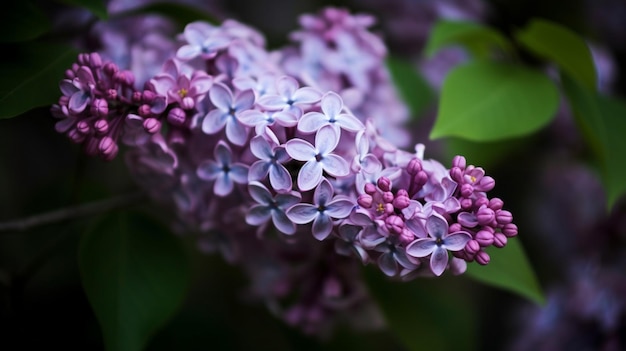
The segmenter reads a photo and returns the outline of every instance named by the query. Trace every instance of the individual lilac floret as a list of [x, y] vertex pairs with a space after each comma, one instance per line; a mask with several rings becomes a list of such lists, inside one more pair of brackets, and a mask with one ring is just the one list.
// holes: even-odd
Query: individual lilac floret
[[243, 111], [250, 109], [253, 105], [255, 96], [251, 89], [240, 92], [234, 97], [230, 89], [225, 84], [217, 83], [210, 89], [209, 94], [210, 101], [215, 105], [216, 109], [211, 111], [206, 115], [202, 124], [202, 129], [205, 134], [214, 134], [226, 127], [226, 136], [232, 143], [241, 146], [247, 142], [248, 130], [239, 120], [237, 115]]
[[167, 97], [167, 104], [177, 103], [182, 109], [189, 110], [193, 109], [198, 102], [205, 97], [205, 95], [209, 90], [213, 82], [213, 78], [203, 71], [193, 71], [193, 73], [185, 74], [185, 69], [179, 68], [174, 60], [168, 60], [164, 66], [163, 72], [150, 80], [150, 83], [156, 93]]
[[296, 228], [294, 223], [286, 215], [285, 210], [300, 202], [301, 198], [300, 193], [293, 191], [286, 193], [278, 194], [274, 197], [267, 188], [260, 182], [254, 181], [249, 183], [248, 188], [250, 195], [258, 204], [251, 207], [246, 215], [246, 222], [251, 225], [258, 226], [265, 224], [271, 219], [275, 227], [284, 234], [290, 235], [295, 233]]
[[244, 184], [248, 182], [248, 167], [240, 163], [232, 163], [232, 153], [230, 147], [224, 141], [220, 141], [216, 146], [214, 152], [215, 160], [207, 160], [200, 164], [197, 170], [197, 175], [202, 179], [209, 181], [215, 181], [214, 188], [214, 193], [219, 196], [225, 196], [231, 193], [234, 187], [234, 183]]
[[316, 103], [322, 98], [322, 94], [316, 89], [309, 87], [305, 87], [299, 88], [298, 82], [293, 78], [289, 76], [282, 76], [276, 82], [276, 94], [268, 94], [259, 99], [258, 105], [269, 110], [282, 110], [290, 112], [299, 117], [302, 115], [302, 105], [308, 105]]
[[349, 224], [341, 224], [338, 229], [338, 238], [335, 242], [335, 251], [339, 254], [346, 256], [354, 255], [360, 259], [363, 264], [367, 263], [369, 257], [365, 249], [361, 245], [359, 239], [359, 235], [362, 229], [360, 226]]
[[333, 218], [336, 219], [346, 218], [352, 211], [355, 206], [354, 202], [345, 197], [339, 196], [333, 198], [333, 188], [329, 181], [324, 179], [316, 189], [313, 196], [313, 204], [303, 203], [297, 204], [287, 210], [287, 215], [294, 223], [301, 224], [305, 224], [313, 221], [312, 232], [313, 236], [320, 241], [326, 239], [332, 231], [333, 225]]
[[182, 60], [190, 60], [199, 56], [203, 59], [210, 59], [216, 56], [219, 50], [226, 47], [230, 42], [229, 38], [225, 37], [219, 29], [207, 23], [198, 21], [187, 24], [184, 30], [183, 36], [188, 44], [184, 45], [178, 49], [176, 56]]
[[325, 125], [330, 125], [334, 127], [338, 135], [340, 134], [340, 129], [345, 129], [352, 132], [357, 132], [364, 129], [364, 125], [355, 117], [352, 114], [343, 112], [343, 102], [340, 96], [333, 92], [328, 92], [322, 97], [321, 104], [322, 113], [318, 112], [309, 112], [303, 115], [298, 124], [298, 129], [304, 133], [312, 133], [318, 130]]
[[251, 165], [248, 176], [251, 181], [264, 179], [269, 174], [270, 183], [273, 189], [279, 192], [288, 191], [292, 189], [292, 179], [290, 174], [283, 164], [289, 160], [289, 156], [286, 152], [284, 147], [280, 146], [272, 147], [268, 141], [262, 136], [257, 136], [250, 141], [250, 150], [259, 160]]
[[408, 255], [419, 258], [431, 255], [430, 264], [430, 268], [435, 275], [440, 276], [446, 268], [448, 263], [448, 250], [453, 251], [457, 251], [462, 250], [471, 238], [470, 233], [459, 231], [452, 233], [448, 233], [448, 222], [438, 214], [434, 213], [426, 219], [425, 229], [431, 238], [421, 238], [416, 240], [407, 246], [406, 251]]
[[315, 146], [302, 139], [295, 139], [289, 140], [286, 144], [286, 152], [294, 159], [306, 162], [299, 171], [297, 180], [298, 186], [301, 191], [307, 191], [312, 189], [318, 185], [322, 180], [324, 171], [333, 176], [341, 177], [349, 174], [349, 163], [340, 156], [330, 153], [335, 149], [339, 142], [339, 138], [332, 126], [327, 125], [321, 128], [316, 135], [315, 140]]

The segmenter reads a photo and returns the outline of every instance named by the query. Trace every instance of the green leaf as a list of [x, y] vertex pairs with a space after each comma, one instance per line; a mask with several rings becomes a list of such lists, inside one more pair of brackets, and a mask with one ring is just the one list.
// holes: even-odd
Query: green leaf
[[596, 89], [596, 72], [594, 63], [589, 48], [581, 37], [569, 29], [556, 23], [541, 19], [533, 19], [526, 28], [517, 32], [515, 37], [519, 43], [538, 56], [553, 62], [562, 70], [581, 83], [591, 89]]
[[156, 2], [121, 14], [120, 17], [127, 16], [132, 16], [142, 14], [157, 14], [165, 16], [177, 22], [182, 29], [185, 25], [194, 21], [205, 21], [216, 25], [220, 23], [218, 19], [210, 14], [202, 10], [192, 6], [178, 3], [168, 2]]
[[136, 214], [114, 214], [108, 216], [83, 237], [79, 250], [79, 266], [83, 285], [89, 301], [100, 323], [107, 350], [126, 351], [142, 350], [156, 330], [161, 327], [177, 310], [185, 296], [189, 280], [189, 266], [181, 244], [175, 236], [147, 217]]
[[51, 26], [50, 21], [43, 11], [30, 1], [26, 0], [10, 1], [3, 5], [4, 7], [8, 4], [8, 8], [5, 7], [0, 13], [0, 42], [8, 43], [9, 42], [17, 42], [31, 40], [36, 38], [50, 30]]
[[425, 48], [425, 54], [431, 58], [441, 48], [452, 45], [460, 45], [464, 47], [475, 56], [485, 58], [490, 56], [494, 49], [499, 49], [505, 52], [512, 52], [512, 47], [509, 41], [500, 33], [493, 29], [474, 22], [462, 21], [440, 20], [434, 26]]
[[59, 2], [71, 5], [82, 7], [88, 10], [98, 17], [99, 19], [104, 20], [108, 19], [108, 12], [105, 0], [58, 0]]
[[490, 247], [487, 251], [491, 258], [489, 265], [482, 266], [475, 263], [468, 264], [466, 275], [481, 282], [516, 293], [539, 304], [544, 304], [545, 298], [539, 284], [536, 276], [519, 240], [515, 238], [509, 239], [507, 245], [503, 248]]
[[434, 100], [434, 95], [429, 85], [410, 62], [394, 57], [388, 57], [386, 64], [396, 88], [404, 101], [408, 106], [413, 117], [419, 116], [424, 109]]
[[[464, 282], [456, 277], [444, 277], [408, 282], [397, 282], [388, 280], [379, 270], [368, 267], [366, 274], [369, 290], [381, 308], [387, 323], [390, 332], [400, 341], [407, 350], [415, 351], [428, 350], [439, 350], [470, 351], [476, 349], [477, 323], [478, 318], [467, 287]], [[454, 338], [450, 337], [452, 331]]]
[[58, 101], [61, 92], [58, 85], [63, 76], [63, 72], [70, 67], [77, 57], [77, 51], [66, 46], [46, 43], [27, 43], [14, 48], [15, 59], [8, 62], [3, 62], [0, 66], [0, 108], [0, 119], [14, 117], [33, 108], [50, 105]]
[[494, 141], [529, 134], [543, 127], [553, 118], [559, 104], [559, 95], [554, 83], [543, 74], [530, 68], [506, 63], [479, 61], [457, 67], [448, 74], [443, 85], [437, 119], [430, 135], [431, 140], [446, 136], [456, 136], [475, 141]]
[[601, 177], [607, 196], [607, 205], [610, 210], [618, 199], [626, 193], [626, 164], [623, 159], [626, 154], [626, 101], [602, 96], [586, 88], [567, 75], [561, 75], [564, 88], [580, 129], [599, 162]]

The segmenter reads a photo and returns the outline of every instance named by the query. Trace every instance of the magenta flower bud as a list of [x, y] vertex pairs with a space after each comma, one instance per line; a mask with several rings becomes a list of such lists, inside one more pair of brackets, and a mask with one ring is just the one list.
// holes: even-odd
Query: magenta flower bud
[[86, 53], [79, 53], [77, 60], [77, 62], [81, 65], [87, 65], [88, 63], [88, 54]]
[[482, 206], [481, 206], [476, 214], [476, 217], [479, 224], [484, 226], [490, 224], [493, 220], [495, 216], [495, 212], [491, 209], [484, 205]]
[[402, 231], [399, 237], [401, 243], [406, 245], [410, 243], [415, 240], [415, 235], [409, 230], [405, 227]]
[[404, 228], [404, 222], [399, 216], [395, 215], [391, 215], [386, 218], [385, 223], [386, 227], [389, 231], [393, 233], [400, 234]]
[[161, 122], [155, 118], [148, 118], [144, 120], [143, 125], [145, 131], [151, 134], [154, 134], [160, 131], [161, 126]]
[[386, 191], [382, 193], [382, 198], [385, 203], [391, 203], [394, 199], [394, 195], [390, 191]]
[[415, 158], [414, 158], [410, 160], [407, 166], [407, 171], [409, 174], [414, 176], [415, 175], [420, 171], [422, 171], [422, 165], [419, 159]]
[[389, 192], [391, 189], [391, 181], [386, 177], [380, 177], [377, 182], [378, 187], [384, 192]]
[[408, 194], [405, 189], [400, 189], [402, 190], [399, 190], [396, 196], [393, 200], [392, 203], [394, 207], [400, 210], [404, 209], [408, 207], [410, 203], [410, 197], [409, 199]]
[[480, 197], [478, 197], [474, 202], [474, 206], [477, 207], [486, 206], [488, 205], [489, 201], [486, 197], [482, 196]]
[[513, 219], [511, 212], [504, 210], [500, 210], [496, 211], [496, 219], [497, 223], [502, 225], [505, 224], [511, 223]]
[[124, 85], [131, 86], [134, 84], [134, 79], [135, 81], [134, 75], [129, 71], [126, 70], [122, 71], [118, 71], [114, 76], [115, 81], [116, 81]]
[[181, 102], [181, 107], [186, 110], [190, 110], [194, 108], [195, 104], [195, 103], [194, 99], [188, 96], [187, 96], [183, 98]]
[[68, 136], [71, 141], [77, 144], [78, 144], [82, 143], [85, 139], [87, 134], [81, 133], [76, 129], [72, 129], [68, 132]]
[[67, 69], [65, 72], [65, 76], [66, 78], [71, 80], [75, 78], [75, 72], [72, 70], [71, 69]]
[[94, 128], [96, 133], [100, 135], [102, 135], [106, 134], [109, 130], [109, 124], [106, 120], [102, 119], [98, 119], [94, 124]]
[[387, 215], [388, 214], [394, 213], [394, 208], [392, 204], [391, 203], [387, 203], [385, 204], [384, 205], [384, 211]]
[[95, 99], [91, 105], [91, 113], [94, 115], [98, 117], [106, 117], [108, 114], [109, 110], [107, 101], [104, 99]]
[[70, 98], [71, 97], [67, 96], [63, 95], [64, 96], [60, 96], [58, 103], [59, 105], [64, 106], [68, 106]]
[[363, 208], [367, 208], [367, 209], [371, 208], [373, 200], [372, 196], [368, 194], [360, 194], [357, 200], [358, 205]]
[[459, 223], [454, 223], [449, 226], [448, 232], [451, 233], [457, 232], [462, 230], [462, 225]]
[[474, 189], [472, 185], [467, 183], [462, 185], [460, 191], [462, 196], [466, 198], [469, 198], [473, 193]]
[[175, 126], [183, 126], [186, 120], [186, 114], [184, 110], [182, 109], [177, 107], [170, 110], [167, 117], [167, 121], [171, 124]]
[[374, 195], [372, 194], [376, 193], [376, 188], [374, 184], [370, 183], [366, 183], [364, 187], [365, 194], [366, 193], [370, 195]]
[[518, 233], [518, 229], [516, 225], [512, 223], [508, 223], [503, 226], [501, 230], [502, 230], [502, 233], [508, 237], [513, 237], [517, 235]]
[[144, 103], [148, 103], [148, 104], [152, 102], [156, 96], [156, 93], [152, 91], [148, 90], [144, 90], [142, 93], [142, 99]]
[[101, 140], [98, 146], [99, 151], [104, 160], [110, 161], [116, 156], [118, 151], [118, 147], [114, 140], [108, 136], [104, 136]]
[[493, 198], [489, 200], [489, 205], [488, 203], [489, 208], [490, 208], [495, 211], [502, 209], [503, 205], [503, 201], [501, 199], [497, 198]]
[[466, 243], [465, 250], [468, 254], [473, 255], [474, 255], [479, 251], [481, 247], [477, 241], [472, 239], [473, 240], [470, 240]]
[[486, 247], [492, 245], [494, 241], [494, 235], [490, 231], [484, 230], [480, 230], [475, 236], [475, 240], [481, 245], [479, 246]]
[[428, 181], [428, 177], [427, 173], [423, 171], [419, 171], [414, 177], [413, 180], [418, 187], [420, 187], [424, 185]]
[[132, 101], [135, 103], [140, 103], [142, 100], [142, 93], [138, 91], [134, 91], [132, 94]]
[[80, 134], [86, 135], [90, 132], [91, 128], [88, 123], [84, 120], [81, 121], [80, 121], [76, 124], [76, 128], [77, 132], [82, 133]]
[[117, 99], [118, 95], [117, 91], [114, 89], [108, 89], [106, 92], [106, 99], [109, 100], [113, 100]]
[[461, 208], [466, 211], [471, 209], [473, 207], [473, 203], [472, 199], [468, 198], [462, 198], [460, 201]]
[[90, 54], [89, 55], [89, 62], [92, 67], [97, 68], [101, 67], [102, 65], [102, 61], [101, 57], [98, 53], [94, 52]]
[[457, 155], [453, 157], [452, 164], [453, 167], [457, 167], [461, 169], [462, 170], [466, 168], [466, 158], [460, 155]]
[[106, 74], [110, 76], [114, 76], [118, 71], [119, 70], [116, 64], [115, 64], [111, 62], [107, 62], [104, 66], [103, 69]]
[[149, 105], [145, 104], [142, 105], [138, 107], [138, 115], [140, 115], [142, 117], [149, 117], [151, 114], [151, 109]]
[[476, 185], [477, 190], [485, 192], [487, 192], [491, 190], [495, 187], [495, 181], [492, 177], [488, 176], [483, 176], [480, 180], [477, 186]]
[[493, 245], [496, 247], [500, 248], [504, 247], [507, 243], [507, 238], [504, 234], [500, 233], [496, 233], [495, 232]]
[[463, 183], [463, 171], [461, 168], [457, 167], [454, 167], [450, 169], [450, 176], [455, 182], [459, 183]]
[[476, 262], [480, 264], [481, 265], [487, 265], [490, 261], [490, 256], [484, 251], [480, 251], [476, 254], [475, 258]]

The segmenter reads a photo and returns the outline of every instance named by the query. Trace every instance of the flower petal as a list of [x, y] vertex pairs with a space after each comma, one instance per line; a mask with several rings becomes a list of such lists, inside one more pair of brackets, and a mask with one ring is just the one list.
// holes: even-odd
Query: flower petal
[[388, 276], [391, 277], [396, 275], [397, 268], [397, 264], [391, 252], [387, 252], [380, 255], [378, 259], [378, 264], [383, 273]]
[[317, 207], [313, 205], [305, 203], [299, 203], [290, 208], [286, 212], [286, 214], [290, 220], [297, 224], [305, 224], [310, 222], [314, 220], [319, 214]]
[[312, 234], [316, 239], [321, 241], [325, 239], [329, 236], [331, 232], [333, 227], [333, 223], [330, 217], [324, 214], [320, 214], [314, 219], [312, 227]]
[[435, 240], [428, 238], [424, 238], [422, 239], [418, 239], [409, 244], [406, 248], [406, 253], [411, 256], [416, 257], [425, 257], [432, 253], [437, 247]]
[[227, 195], [231, 193], [234, 187], [234, 184], [231, 178], [225, 173], [223, 173], [223, 176], [217, 177], [214, 186], [214, 193], [217, 195], [222, 197]]
[[298, 124], [297, 129], [303, 133], [308, 134], [313, 133], [318, 130], [323, 126], [329, 123], [327, 117], [321, 113], [317, 112], [308, 112], [302, 116]]
[[277, 95], [265, 95], [258, 100], [258, 105], [265, 109], [270, 110], [280, 110], [288, 106], [285, 100], [286, 99], [281, 96]]
[[434, 238], [442, 238], [448, 234], [448, 223], [444, 218], [437, 214], [433, 212], [426, 220], [425, 226], [428, 233]]
[[229, 175], [235, 183], [244, 184], [248, 182], [248, 166], [245, 165], [240, 163], [232, 164], [229, 173]]
[[319, 153], [323, 155], [327, 155], [335, 149], [339, 141], [339, 137], [334, 127], [330, 125], [325, 125], [319, 129], [315, 137], [315, 146]]
[[436, 247], [432, 254], [430, 261], [430, 267], [432, 271], [435, 275], [440, 276], [445, 270], [447, 266], [448, 262], [448, 255], [447, 250], [441, 247]]
[[226, 135], [229, 140], [233, 143], [239, 146], [243, 146], [247, 140], [249, 130], [235, 118], [230, 118], [226, 124]]
[[70, 98], [68, 105], [69, 110], [73, 113], [79, 113], [83, 111], [86, 107], [90, 100], [90, 95], [82, 91], [76, 91]]
[[261, 160], [259, 160], [252, 164], [249, 169], [248, 174], [248, 180], [250, 181], [263, 180], [267, 175], [271, 166], [271, 163]]
[[254, 156], [262, 160], [270, 160], [274, 156], [274, 152], [268, 141], [262, 136], [256, 136], [251, 140], [250, 145], [250, 149]]
[[321, 159], [320, 163], [325, 171], [329, 174], [333, 176], [340, 177], [348, 175], [350, 172], [349, 167], [349, 163], [341, 157], [337, 155], [333, 154], [327, 154]]
[[252, 127], [267, 121], [267, 117], [265, 113], [257, 110], [246, 110], [237, 115], [237, 117], [242, 124]]
[[248, 189], [250, 194], [253, 199], [260, 204], [267, 205], [271, 204], [273, 202], [273, 198], [271, 194], [267, 188], [262, 183], [255, 181], [249, 182]]
[[229, 112], [230, 109], [233, 103], [233, 96], [229, 88], [221, 83], [215, 83], [209, 91], [209, 96], [211, 101], [216, 107], [225, 112]]
[[210, 159], [209, 161], [205, 161], [201, 163], [198, 167], [197, 172], [198, 177], [204, 180], [214, 180], [222, 173], [222, 169], [220, 165]]
[[277, 206], [282, 209], [287, 209], [301, 201], [301, 196], [298, 192], [294, 191], [292, 191], [288, 193], [281, 193], [276, 195], [274, 200]]
[[249, 89], [250, 90], [245, 90], [239, 93], [236, 98], [233, 106], [238, 113], [250, 109], [253, 105], [254, 104], [255, 96], [253, 90]]
[[297, 181], [298, 186], [301, 191], [307, 191], [312, 189], [316, 187], [322, 180], [323, 169], [320, 163], [313, 161], [308, 161], [303, 165], [298, 174]]
[[293, 78], [289, 76], [283, 76], [276, 80], [276, 85], [277, 93], [282, 97], [288, 99], [292, 99], [292, 97], [299, 86], [298, 82]]
[[230, 147], [223, 141], [219, 141], [214, 150], [214, 156], [217, 163], [223, 166], [225, 165], [228, 166], [231, 164], [232, 159], [231, 155], [232, 153]]
[[337, 121], [336, 123], [340, 125], [342, 128], [350, 131], [355, 132], [362, 130], [365, 128], [361, 121], [351, 114], [344, 114], [346, 113], [338, 115], [337, 117]]
[[345, 218], [349, 216], [355, 206], [353, 202], [347, 199], [335, 199], [329, 203], [326, 207], [325, 213], [331, 217], [337, 219]]
[[269, 177], [271, 186], [277, 191], [286, 191], [291, 190], [292, 186], [293, 186], [292, 182], [292, 178], [290, 174], [286, 168], [281, 164], [273, 164], [269, 169]]
[[202, 131], [206, 134], [214, 134], [218, 132], [223, 129], [227, 121], [230, 116], [222, 111], [218, 109], [214, 109], [207, 114], [204, 119], [202, 123]]
[[330, 119], [332, 119], [338, 115], [341, 111], [343, 107], [343, 102], [340, 96], [334, 92], [330, 91], [323, 96], [321, 102], [321, 106], [322, 110], [326, 116]]
[[285, 234], [291, 235], [296, 232], [296, 227], [294, 223], [289, 219], [283, 211], [278, 210], [274, 209], [272, 212], [272, 220], [275, 227], [280, 231]]
[[315, 205], [320, 206], [324, 206], [330, 203], [334, 192], [332, 185], [327, 179], [322, 179], [321, 182], [314, 192], [313, 200]]
[[292, 96], [292, 100], [296, 103], [301, 104], [312, 104], [316, 103], [321, 100], [322, 94], [318, 90], [311, 87], [302, 87], [295, 92]]
[[253, 205], [248, 211], [245, 218], [247, 223], [254, 226], [258, 226], [265, 223], [270, 219], [271, 215], [271, 211], [270, 207], [263, 205]]
[[288, 154], [294, 159], [301, 161], [305, 161], [314, 160], [317, 153], [314, 147], [308, 142], [304, 140], [300, 139], [292, 139], [285, 144], [285, 148]]
[[443, 241], [443, 247], [448, 250], [453, 251], [458, 251], [463, 249], [467, 243], [471, 238], [470, 234], [466, 232], [455, 232], [445, 237]]

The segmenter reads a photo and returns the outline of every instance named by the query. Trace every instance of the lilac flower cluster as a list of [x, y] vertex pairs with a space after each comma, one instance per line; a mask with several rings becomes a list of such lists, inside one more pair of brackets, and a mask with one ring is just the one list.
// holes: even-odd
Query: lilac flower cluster
[[246, 25], [229, 19], [218, 27], [201, 21], [188, 24], [180, 38], [180, 44], [158, 73], [136, 88], [133, 74], [110, 62], [104, 62], [97, 53], [81, 54], [60, 85], [63, 95], [52, 109], [58, 130], [84, 146], [89, 154], [98, 154], [110, 161], [119, 151], [118, 141], [131, 147], [125, 156], [133, 176], [154, 199], [173, 208], [181, 228], [201, 232], [200, 247], [220, 250], [228, 260], [240, 262], [262, 286], [272, 281], [267, 275], [278, 277], [275, 285], [256, 289], [264, 296], [287, 297], [296, 289], [294, 266], [325, 265], [320, 285], [311, 285], [298, 304], [275, 309], [284, 319], [311, 331], [318, 329], [328, 314], [355, 310], [368, 301], [359, 278], [334, 262], [376, 263], [385, 274], [407, 280], [422, 275], [441, 275], [447, 269], [462, 274], [468, 262], [489, 263], [485, 247], [501, 247], [518, 231], [500, 199], [486, 196], [496, 183], [481, 168], [469, 165], [458, 155], [449, 170], [437, 161], [423, 158], [424, 147], [418, 143], [413, 154], [397, 147], [406, 135], [401, 128], [408, 115], [397, 97], [383, 63], [386, 50], [381, 40], [366, 29], [374, 22], [371, 16], [353, 15], [342, 9], [327, 8], [318, 15], [306, 15], [301, 18], [302, 30], [293, 34], [296, 45], [268, 53], [263, 36]]

